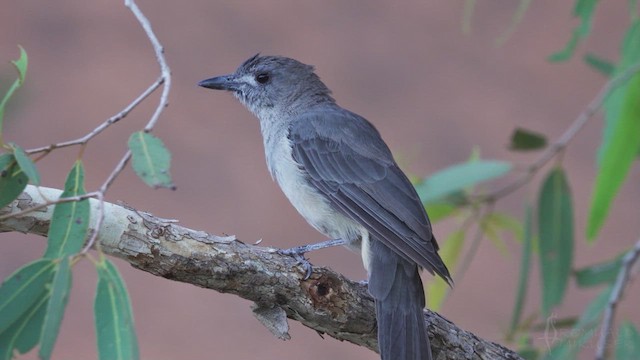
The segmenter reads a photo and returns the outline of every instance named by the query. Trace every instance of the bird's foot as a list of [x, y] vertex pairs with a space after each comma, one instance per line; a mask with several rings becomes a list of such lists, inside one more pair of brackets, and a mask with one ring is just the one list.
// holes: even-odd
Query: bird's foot
[[308, 252], [334, 246], [341, 245], [345, 245], [346, 241], [342, 239], [333, 239], [318, 243], [305, 245], [293, 247], [288, 249], [282, 249], [277, 252], [283, 255], [292, 256], [305, 270], [305, 275], [304, 280], [306, 280], [312, 275], [313, 269], [311, 263], [303, 256]]
[[305, 258], [304, 254], [308, 251], [305, 246], [299, 246], [286, 249], [280, 249], [278, 252], [279, 254], [293, 257], [297, 262], [297, 264], [301, 265], [305, 271], [305, 275], [303, 281], [309, 279], [313, 271], [313, 267], [311, 263]]

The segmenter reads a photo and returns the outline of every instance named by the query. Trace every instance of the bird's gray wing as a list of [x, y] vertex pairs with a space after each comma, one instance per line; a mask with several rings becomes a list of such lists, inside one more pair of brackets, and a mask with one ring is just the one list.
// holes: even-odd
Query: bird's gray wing
[[330, 200], [339, 211], [363, 225], [374, 240], [378, 240], [405, 259], [439, 275], [449, 282], [451, 276], [437, 253], [438, 246], [431, 230], [431, 225], [421, 202], [413, 186], [395, 162], [390, 151], [375, 128], [364, 118], [342, 109], [338, 108], [331, 111], [311, 112], [291, 123], [289, 135], [293, 150], [293, 157], [307, 175], [311, 183]]

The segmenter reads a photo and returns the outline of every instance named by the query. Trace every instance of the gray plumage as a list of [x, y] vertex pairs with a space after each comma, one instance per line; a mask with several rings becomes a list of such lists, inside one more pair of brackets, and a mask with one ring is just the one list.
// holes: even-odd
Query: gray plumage
[[330, 238], [344, 239], [350, 248], [360, 248], [369, 279], [369, 291], [376, 301], [380, 355], [385, 360], [422, 360], [432, 358], [422, 311], [426, 303], [418, 268], [423, 268], [451, 283], [449, 272], [437, 253], [438, 249], [427, 215], [414, 188], [394, 160], [388, 148], [373, 125], [363, 118], [338, 106], [311, 66], [283, 57], [257, 55], [245, 61], [233, 74], [203, 80], [199, 85], [214, 89], [230, 90], [260, 120], [268, 169], [292, 204], [313, 227]]

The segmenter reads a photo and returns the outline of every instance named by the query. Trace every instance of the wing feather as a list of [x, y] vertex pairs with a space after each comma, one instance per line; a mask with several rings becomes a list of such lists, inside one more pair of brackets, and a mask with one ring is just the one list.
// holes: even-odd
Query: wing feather
[[436, 273], [449, 282], [451, 276], [437, 253], [438, 246], [432, 234], [431, 225], [421, 202], [413, 186], [395, 162], [388, 148], [375, 128], [362, 117], [337, 107], [333, 111], [312, 112], [300, 118], [291, 124], [289, 135], [293, 150], [293, 158], [308, 176], [312, 185], [322, 192], [339, 211], [362, 224], [369, 232], [373, 239], [380, 241], [406, 260], [413, 262], [433, 273]]

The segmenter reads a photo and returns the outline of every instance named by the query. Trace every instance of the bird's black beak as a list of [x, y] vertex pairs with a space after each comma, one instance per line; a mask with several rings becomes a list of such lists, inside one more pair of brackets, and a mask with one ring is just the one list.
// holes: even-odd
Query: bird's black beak
[[198, 83], [199, 86], [211, 89], [222, 90], [234, 91], [239, 89], [240, 84], [233, 75], [224, 75], [203, 80]]

